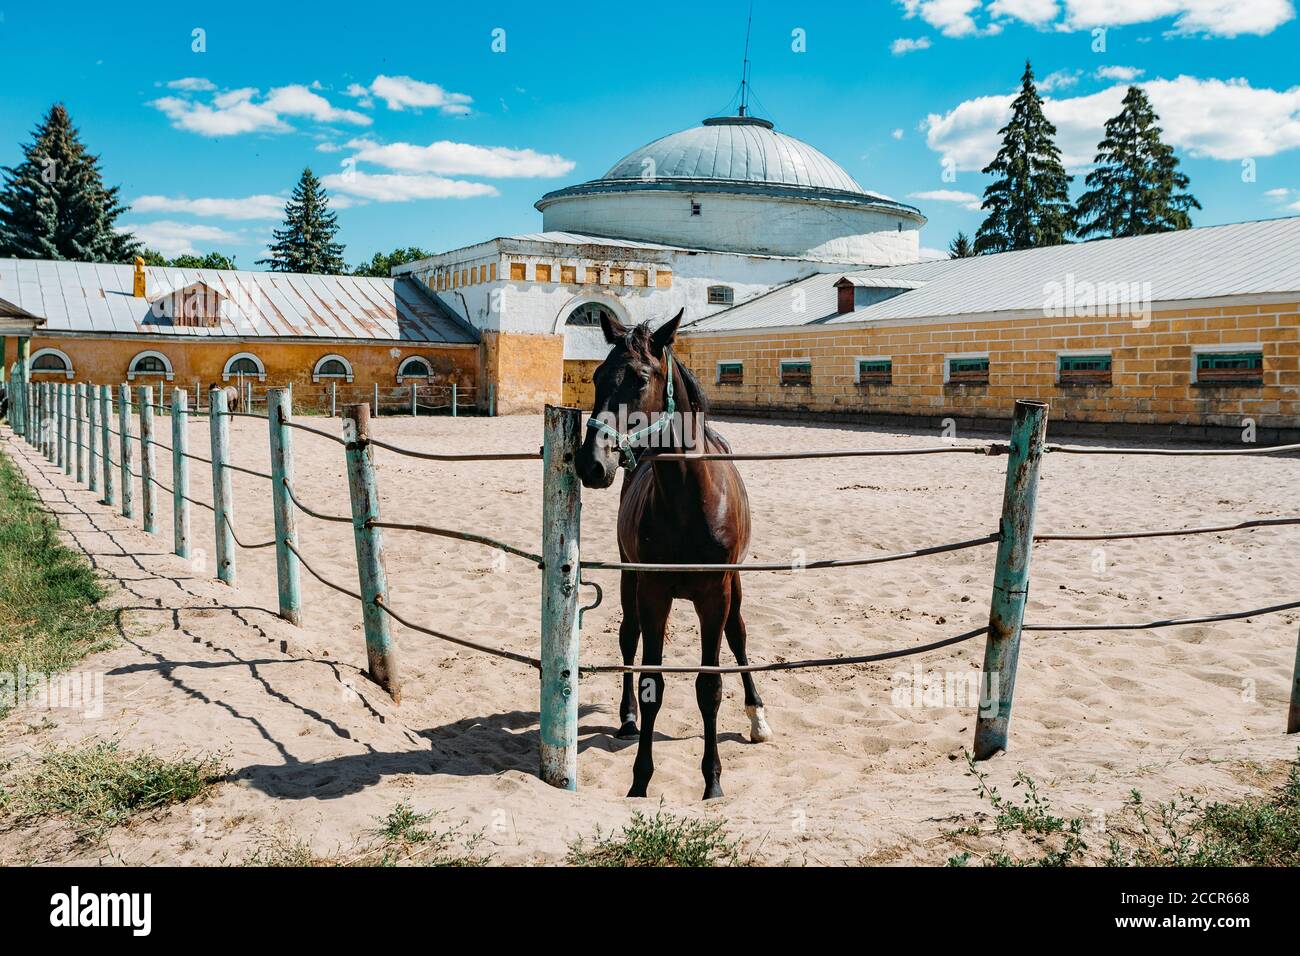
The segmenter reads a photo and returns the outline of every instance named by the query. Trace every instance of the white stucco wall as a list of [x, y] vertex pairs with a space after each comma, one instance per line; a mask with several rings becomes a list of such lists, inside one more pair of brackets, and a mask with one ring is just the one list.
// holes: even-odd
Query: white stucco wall
[[[708, 192], [642, 191], [563, 197], [547, 202], [543, 209], [544, 230], [609, 235], [689, 247], [873, 265], [897, 265], [918, 260], [920, 222], [913, 216], [854, 204]], [[700, 216], [691, 215], [692, 201], [700, 203]]]

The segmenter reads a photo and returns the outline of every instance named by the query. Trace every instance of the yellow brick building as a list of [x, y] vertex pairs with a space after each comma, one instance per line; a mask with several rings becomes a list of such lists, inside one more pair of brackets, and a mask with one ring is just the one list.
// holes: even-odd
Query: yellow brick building
[[1271, 438], [1300, 432], [1300, 217], [842, 274], [814, 276], [686, 327], [678, 352], [706, 384], [719, 411], [829, 416], [879, 422], [956, 420], [970, 422], [1005, 418], [1017, 397], [1051, 402], [1053, 421], [1084, 433], [1123, 433], [1162, 429], [1174, 434], [1223, 436], [1252, 426]]

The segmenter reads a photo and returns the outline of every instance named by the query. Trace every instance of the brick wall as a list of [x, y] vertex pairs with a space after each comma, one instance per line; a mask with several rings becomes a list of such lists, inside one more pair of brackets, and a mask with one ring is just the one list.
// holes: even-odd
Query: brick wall
[[[1006, 418], [1016, 398], [1050, 401], [1054, 421], [1241, 427], [1242, 418], [1253, 417], [1260, 428], [1297, 428], [1300, 422], [1300, 305], [1293, 303], [1153, 311], [1149, 325], [1136, 328], [1133, 319], [1022, 319], [934, 322], [899, 321], [863, 329], [825, 327], [809, 330], [722, 334], [694, 333], [679, 338], [678, 353], [700, 377], [718, 408], [916, 416], [950, 415], [966, 418]], [[1199, 349], [1240, 350], [1257, 344], [1263, 352], [1263, 385], [1228, 387], [1197, 386], [1192, 380], [1193, 353]], [[1059, 353], [1109, 351], [1113, 359], [1111, 386], [1061, 386], [1056, 379]], [[988, 385], [957, 385], [944, 383], [945, 356], [983, 352], [990, 356]], [[856, 358], [891, 357], [892, 384], [860, 385], [855, 382]], [[806, 387], [779, 385], [780, 359], [811, 358], [813, 383]], [[740, 385], [717, 385], [716, 362], [743, 361], [745, 381]]]
[[483, 332], [483, 358], [486, 382], [494, 384], [499, 414], [529, 413], [540, 412], [546, 404], [561, 405], [563, 394], [563, 369], [564, 337], [560, 335], [495, 332]]

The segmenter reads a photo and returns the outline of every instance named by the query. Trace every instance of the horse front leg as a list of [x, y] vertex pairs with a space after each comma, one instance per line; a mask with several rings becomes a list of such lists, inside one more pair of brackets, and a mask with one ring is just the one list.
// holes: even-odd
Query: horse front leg
[[[747, 630], [741, 611], [742, 597], [741, 574], [732, 572], [731, 601], [725, 629], [728, 644], [738, 664], [742, 666], [748, 665], [747, 648]], [[745, 672], [741, 674], [745, 697], [745, 709], [751, 723], [750, 740], [756, 743], [771, 740], [773, 733], [766, 719], [763, 702], [758, 693], [752, 673]]]
[[[640, 633], [640, 628], [637, 598], [636, 572], [622, 571], [620, 579], [620, 592], [622, 611], [622, 620], [619, 633], [619, 643], [624, 666], [634, 664]], [[621, 725], [615, 736], [620, 739], [636, 739], [639, 735], [636, 721], [638, 710], [633, 675], [626, 672], [622, 678], [622, 694], [619, 709]]]
[[[696, 679], [696, 696], [703, 724], [704, 750], [701, 767], [705, 784], [703, 799], [708, 800], [724, 796], [720, 785], [721, 765], [717, 739], [717, 716], [722, 697], [722, 675], [715, 673], [699, 673]], [[718, 666], [724, 626], [728, 618], [730, 599], [730, 591], [725, 586], [694, 601], [701, 628], [701, 666]]]
[[[648, 574], [637, 582], [637, 607], [643, 642], [642, 663], [651, 666], [661, 665], [668, 618], [672, 602], [671, 595], [663, 585], [654, 581], [655, 574]], [[633, 782], [628, 797], [645, 797], [654, 769], [652, 749], [655, 723], [662, 701], [665, 681], [662, 673], [639, 674], [638, 693], [642, 719], [642, 726], [633, 771]]]

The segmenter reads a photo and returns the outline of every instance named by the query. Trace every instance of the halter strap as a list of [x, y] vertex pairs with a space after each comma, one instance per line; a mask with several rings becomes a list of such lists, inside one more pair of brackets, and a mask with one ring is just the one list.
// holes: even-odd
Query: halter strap
[[664, 354], [667, 367], [666, 376], [665, 409], [656, 421], [631, 433], [620, 432], [612, 426], [594, 416], [588, 418], [587, 426], [609, 435], [615, 440], [620, 453], [621, 465], [630, 471], [636, 469], [637, 459], [632, 446], [643, 439], [662, 430], [670, 424], [675, 413], [675, 402], [673, 376], [674, 360], [670, 349], [665, 347]]

